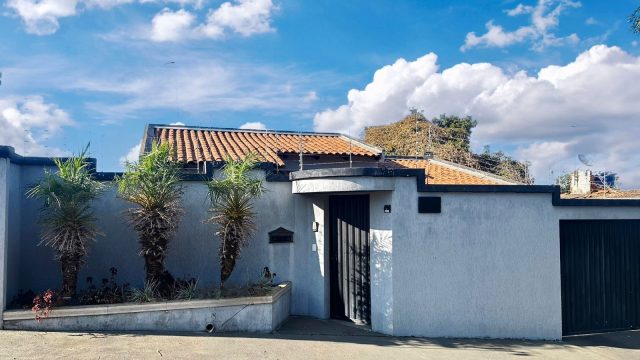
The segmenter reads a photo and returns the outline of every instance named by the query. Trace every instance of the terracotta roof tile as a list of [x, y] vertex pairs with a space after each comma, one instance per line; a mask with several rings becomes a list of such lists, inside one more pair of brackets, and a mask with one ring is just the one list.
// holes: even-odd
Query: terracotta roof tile
[[470, 170], [456, 169], [455, 166], [448, 166], [436, 161], [431, 161], [423, 159], [387, 159], [387, 163], [390, 167], [407, 168], [416, 168], [428, 170], [428, 174], [427, 183], [433, 185], [503, 185], [506, 181], [500, 181], [489, 176], [483, 176], [481, 172], [477, 171], [477, 175], [473, 174], [474, 170]]
[[336, 134], [305, 134], [264, 132], [247, 130], [194, 128], [190, 128], [163, 126], [156, 126], [154, 137], [162, 143], [170, 143], [175, 149], [175, 157], [178, 162], [222, 161], [225, 154], [229, 154], [234, 160], [253, 152], [263, 161], [285, 165], [279, 154], [298, 153], [302, 147], [303, 153], [309, 155], [347, 155], [351, 152], [354, 155], [373, 157], [379, 156], [380, 152], [357, 141], [351, 141], [346, 137]]

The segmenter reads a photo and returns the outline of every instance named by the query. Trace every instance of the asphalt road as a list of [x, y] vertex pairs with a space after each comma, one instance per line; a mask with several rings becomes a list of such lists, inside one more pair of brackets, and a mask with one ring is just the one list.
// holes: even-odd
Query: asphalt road
[[212, 334], [200, 333], [172, 334], [124, 333], [53, 333], [14, 331], [0, 331], [0, 359], [189, 359], [212, 358], [237, 359], [474, 359], [482, 358], [503, 359], [523, 356], [550, 359], [640, 359], [640, 331], [633, 331], [566, 338], [561, 342], [467, 339], [436, 339], [389, 337], [337, 322], [298, 318], [293, 318], [275, 334]]

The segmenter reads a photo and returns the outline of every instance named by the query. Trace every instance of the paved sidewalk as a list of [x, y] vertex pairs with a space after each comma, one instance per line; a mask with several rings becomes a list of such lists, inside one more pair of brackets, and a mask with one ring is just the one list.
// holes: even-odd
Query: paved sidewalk
[[63, 359], [187, 359], [214, 358], [237, 359], [447, 359], [455, 358], [466, 359], [488, 358], [495, 359], [511, 358], [524, 356], [551, 359], [640, 359], [640, 331], [634, 331], [568, 338], [563, 342], [551, 342], [496, 340], [445, 339], [404, 338], [384, 336], [352, 325], [348, 325], [335, 321], [327, 321], [304, 318], [293, 318], [275, 334], [235, 334], [213, 335], [200, 333], [188, 334], [104, 333], [50, 333], [15, 331], [0, 331], [0, 359]]

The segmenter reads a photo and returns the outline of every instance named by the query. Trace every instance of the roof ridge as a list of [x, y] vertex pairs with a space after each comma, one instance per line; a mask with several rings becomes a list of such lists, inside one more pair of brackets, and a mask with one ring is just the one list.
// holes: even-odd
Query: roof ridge
[[386, 157], [386, 160], [392, 161], [396, 160], [407, 161], [430, 161], [441, 166], [457, 171], [462, 172], [480, 179], [487, 179], [504, 183], [510, 185], [521, 184], [521, 183], [482, 170], [476, 169], [449, 161], [437, 158], [425, 159], [422, 157], [409, 156], [394, 155]]
[[267, 129], [262, 130], [260, 129], [244, 129], [236, 128], [214, 127], [202, 126], [182, 125], [160, 124], [147, 124], [148, 127], [156, 128], [177, 129], [200, 130], [217, 131], [236, 132], [267, 133], [265, 132], [292, 135], [308, 135], [331, 136], [347, 136], [343, 134], [335, 132], [324, 132], [302, 131], [285, 130]]

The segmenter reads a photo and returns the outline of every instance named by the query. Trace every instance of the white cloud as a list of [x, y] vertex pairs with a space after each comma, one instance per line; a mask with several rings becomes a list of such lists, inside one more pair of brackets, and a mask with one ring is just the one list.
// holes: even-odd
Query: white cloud
[[150, 3], [155, 4], [176, 4], [183, 7], [186, 6], [191, 6], [196, 9], [201, 9], [203, 6], [206, 0], [83, 0], [87, 8], [95, 8], [110, 9], [122, 5], [134, 3], [138, 2], [139, 3], [146, 4]]
[[223, 35], [226, 29], [242, 35], [246, 37], [255, 34], [265, 33], [274, 31], [270, 24], [271, 20], [271, 15], [276, 8], [271, 0], [238, 0], [234, 3], [228, 2], [221, 4], [219, 8], [209, 11], [206, 23], [200, 27], [200, 31], [208, 37], [215, 38]]
[[585, 24], [590, 25], [595, 25], [599, 23], [594, 17], [590, 17], [585, 20]]
[[245, 129], [262, 130], [266, 130], [266, 126], [264, 123], [260, 122], [248, 122], [240, 126], [240, 129]]
[[464, 43], [459, 50], [464, 51], [476, 47], [492, 47], [503, 48], [515, 44], [527, 41], [531, 41], [533, 49], [539, 51], [549, 46], [558, 46], [579, 41], [578, 35], [574, 33], [567, 36], [557, 36], [552, 32], [559, 26], [559, 17], [566, 10], [570, 8], [576, 8], [581, 6], [580, 2], [568, 0], [538, 0], [537, 6], [528, 6], [521, 4], [510, 10], [505, 11], [510, 16], [515, 16], [527, 14], [530, 15], [530, 24], [520, 27], [513, 31], [506, 31], [501, 25], [495, 25], [492, 20], [486, 23], [486, 32], [479, 36], [474, 32], [467, 33]]
[[140, 153], [141, 147], [140, 143], [130, 148], [130, 149], [127, 154], [119, 158], [121, 164], [129, 163], [138, 161]]
[[474, 116], [480, 123], [474, 132], [472, 143], [478, 150], [483, 144], [494, 144], [503, 149], [514, 149], [511, 154], [533, 161], [533, 174], [541, 182], [547, 182], [550, 171], [572, 170], [578, 153], [590, 154], [595, 162], [594, 168], [619, 172], [623, 183], [640, 187], [640, 142], [636, 141], [640, 129], [640, 109], [637, 105], [640, 89], [634, 85], [640, 82], [640, 57], [633, 56], [616, 47], [597, 45], [581, 54], [571, 63], [561, 66], [547, 66], [532, 76], [522, 72], [508, 74], [501, 68], [488, 63], [469, 64], [463, 63], [438, 71], [436, 54], [428, 54], [413, 61], [399, 60], [376, 71], [372, 80], [363, 90], [353, 89], [349, 91], [347, 104], [315, 114], [315, 130], [358, 134], [367, 126], [388, 123], [400, 119], [413, 107], [423, 110], [429, 118], [443, 113]]
[[170, 123], [169, 125], [178, 126], [185, 126], [185, 123], [181, 122], [172, 122], [174, 123]]
[[64, 17], [72, 16], [76, 14], [76, 10], [77, 0], [9, 0], [5, 6], [11, 9], [23, 20], [27, 32], [38, 35], [45, 35], [55, 33], [59, 27], [58, 19]]
[[178, 41], [182, 39], [191, 32], [192, 25], [195, 20], [195, 16], [191, 13], [183, 9], [174, 12], [167, 8], [165, 8], [159, 13], [155, 15], [152, 21], [151, 39], [156, 42], [173, 41]]
[[45, 103], [41, 96], [31, 96], [25, 97], [11, 96], [0, 99], [0, 135], [0, 144], [13, 146], [20, 155], [61, 155], [64, 151], [46, 146], [41, 143], [58, 132], [62, 127], [72, 125], [73, 121], [69, 114], [54, 104]]
[[[66, 90], [88, 92], [105, 95], [118, 94], [117, 98], [106, 96], [97, 97], [95, 101], [86, 103], [87, 110], [106, 123], [139, 117], [144, 111], [169, 109], [182, 111], [198, 115], [219, 111], [244, 111], [249, 109], [293, 115], [308, 112], [315, 104], [313, 92], [309, 90], [309, 86], [321, 87], [324, 82], [336, 81], [331, 74], [319, 74], [300, 73], [294, 69], [286, 67], [279, 68], [258, 64], [228, 63], [201, 57], [195, 52], [181, 55], [174, 58], [176, 63], [170, 67], [164, 66], [159, 60], [154, 64], [147, 64], [144, 71], [134, 68], [115, 74], [108, 74], [82, 71], [60, 67], [48, 70], [53, 76], [46, 80]], [[37, 80], [27, 72], [18, 80], [25, 84]], [[12, 73], [22, 73], [22, 71], [12, 69]]]
[[59, 19], [76, 15], [87, 9], [99, 9], [108, 10], [122, 5], [134, 3], [176, 4], [182, 7], [189, 6], [199, 10], [203, 7], [205, 0], [8, 0], [6, 6], [13, 11], [14, 15], [20, 17], [25, 25], [25, 30], [29, 33], [37, 35], [49, 35], [54, 33], [60, 28]]
[[237, 0], [233, 2], [225, 2], [215, 9], [209, 9], [206, 21], [198, 25], [195, 24], [196, 15], [183, 9], [175, 12], [166, 8], [154, 16], [150, 33], [150, 39], [157, 42], [174, 41], [203, 38], [218, 39], [230, 32], [239, 34], [246, 37], [256, 34], [266, 33], [275, 31], [271, 26], [271, 17], [276, 8], [271, 0]]

